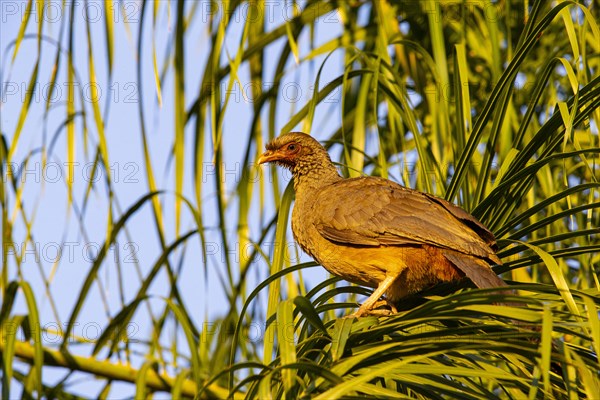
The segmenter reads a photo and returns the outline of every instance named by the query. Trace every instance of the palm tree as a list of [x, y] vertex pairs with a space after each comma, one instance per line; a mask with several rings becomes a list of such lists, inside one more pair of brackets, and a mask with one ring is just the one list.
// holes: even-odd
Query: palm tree
[[[59, 398], [126, 396], [145, 397], [156, 391], [169, 391], [172, 397], [232, 398], [594, 398], [600, 391], [600, 378], [599, 209], [600, 33], [596, 2], [434, 1], [181, 2], [90, 2], [63, 5], [30, 0], [3, 7], [3, 20], [15, 32], [3, 35], [2, 86], [2, 253], [1, 306], [2, 399], [17, 396]], [[252, 165], [268, 139], [290, 130], [304, 130], [326, 143], [345, 176], [372, 173], [459, 203], [496, 233], [503, 265], [496, 269], [515, 291], [514, 296], [448, 285], [413, 296], [392, 317], [343, 318], [369, 290], [327, 276], [293, 247], [288, 221], [294, 191], [286, 175]], [[61, 165], [60, 180], [49, 173]], [[72, 248], [84, 257], [65, 257]]]

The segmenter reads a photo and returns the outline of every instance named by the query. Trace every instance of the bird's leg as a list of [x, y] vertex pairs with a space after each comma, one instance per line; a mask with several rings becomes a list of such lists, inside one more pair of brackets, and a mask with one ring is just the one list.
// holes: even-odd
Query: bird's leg
[[379, 284], [376, 290], [372, 294], [360, 307], [357, 312], [351, 315], [355, 317], [360, 317], [368, 314], [373, 308], [373, 307], [383, 295], [395, 281], [399, 274], [395, 274], [397, 275], [388, 276], [382, 281]]

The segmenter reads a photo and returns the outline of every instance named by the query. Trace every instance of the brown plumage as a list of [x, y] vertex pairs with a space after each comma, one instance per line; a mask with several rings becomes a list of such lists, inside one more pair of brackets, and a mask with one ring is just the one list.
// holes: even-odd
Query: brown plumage
[[315, 139], [303, 133], [294, 132], [280, 136], [267, 144], [267, 151], [259, 158], [258, 163], [274, 162], [291, 170], [293, 175], [296, 198], [292, 216], [292, 229], [295, 239], [301, 247], [331, 273], [351, 282], [377, 288], [354, 315], [360, 316], [369, 313], [382, 295], [392, 302], [439, 282], [456, 280], [466, 276], [478, 287], [497, 287], [506, 285], [490, 268], [490, 263], [502, 264], [495, 252], [496, 246], [493, 234], [472, 216], [457, 206], [435, 196], [409, 189], [391, 181], [375, 177], [341, 178], [326, 151]]

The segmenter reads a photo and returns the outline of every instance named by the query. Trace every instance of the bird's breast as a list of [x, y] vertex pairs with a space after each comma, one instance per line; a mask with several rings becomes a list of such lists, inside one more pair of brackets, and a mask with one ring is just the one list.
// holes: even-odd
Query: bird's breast
[[314, 239], [314, 232], [311, 232], [311, 226], [314, 226], [314, 222], [311, 216], [311, 211], [306, 209], [305, 204], [297, 199], [292, 212], [292, 231], [295, 239], [298, 244], [305, 252], [314, 257], [312, 250]]

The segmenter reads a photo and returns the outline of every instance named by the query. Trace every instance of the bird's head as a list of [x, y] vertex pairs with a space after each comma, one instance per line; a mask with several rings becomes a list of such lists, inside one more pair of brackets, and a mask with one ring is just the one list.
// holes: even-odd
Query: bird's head
[[269, 142], [266, 146], [266, 152], [261, 155], [257, 160], [258, 164], [273, 162], [287, 168], [292, 169], [299, 163], [303, 161], [319, 157], [325, 157], [330, 161], [327, 152], [320, 143], [309, 135], [301, 132], [291, 132], [282, 135]]
[[292, 171], [296, 181], [302, 176], [311, 176], [316, 177], [326, 175], [339, 176], [325, 148], [315, 139], [309, 135], [301, 132], [291, 132], [282, 135], [269, 142], [266, 146], [266, 151], [258, 158], [257, 163], [261, 164], [273, 162]]

